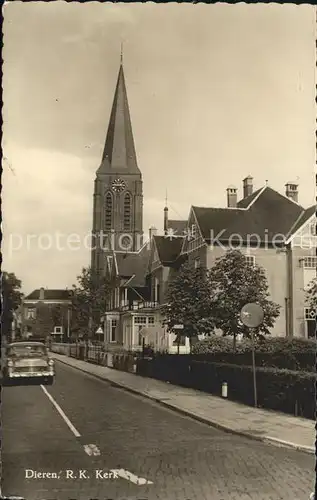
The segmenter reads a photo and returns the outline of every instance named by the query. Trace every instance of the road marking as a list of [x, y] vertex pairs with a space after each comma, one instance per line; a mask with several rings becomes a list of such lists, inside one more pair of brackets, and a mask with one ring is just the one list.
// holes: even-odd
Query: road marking
[[124, 469], [113, 469], [110, 471], [116, 474], [120, 477], [130, 481], [138, 485], [153, 484], [153, 482], [148, 480], [144, 478], [139, 477]]
[[101, 454], [101, 453], [98, 447], [94, 444], [87, 444], [89, 445], [84, 445], [84, 449], [86, 453], [90, 456], [100, 456]]
[[65, 422], [76, 437], [81, 437], [80, 433], [78, 431], [71, 422], [58, 404], [47, 390], [42, 384], [41, 387], [44, 392], [55, 407]]

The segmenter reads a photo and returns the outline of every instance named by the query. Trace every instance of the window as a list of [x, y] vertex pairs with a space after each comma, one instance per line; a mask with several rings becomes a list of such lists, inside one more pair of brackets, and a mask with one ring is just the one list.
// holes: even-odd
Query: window
[[309, 269], [316, 269], [317, 265], [317, 257], [314, 256], [304, 257], [304, 268]]
[[316, 320], [316, 311], [314, 309], [310, 308], [305, 308], [305, 320]]
[[148, 325], [150, 326], [154, 326], [155, 322], [155, 321], [154, 317], [148, 317]]
[[110, 332], [110, 342], [116, 342], [116, 337], [117, 321], [116, 319], [112, 319], [111, 321]]
[[108, 261], [108, 266], [110, 272], [112, 269], [113, 256], [109, 256], [107, 257]]
[[54, 329], [54, 333], [57, 334], [61, 334], [63, 333], [63, 329], [62, 326], [55, 326]]
[[314, 222], [310, 224], [310, 234], [313, 236], [317, 236], [316, 227], [316, 222]]
[[112, 222], [113, 202], [112, 195], [111, 193], [107, 193], [105, 200], [105, 229], [106, 231], [110, 231], [112, 228]]
[[195, 261], [195, 268], [201, 267], [200, 266], [201, 263], [200, 258], [196, 258]]
[[143, 336], [141, 335], [141, 331], [143, 327], [142, 325], [139, 325], [138, 330], [138, 346], [144, 345], [143, 344]]
[[135, 316], [134, 321], [135, 324], [142, 325], [146, 325], [146, 318], [147, 320], [146, 316]]
[[246, 262], [247, 264], [253, 266], [255, 265], [255, 256], [247, 255], [245, 256]]
[[124, 230], [127, 231], [131, 230], [131, 195], [128, 193], [126, 193], [124, 199]]
[[305, 316], [306, 326], [307, 337], [310, 338], [316, 338], [317, 331], [316, 330], [316, 310], [315, 310], [311, 308], [305, 308], [304, 312]]
[[29, 319], [35, 319], [36, 317], [36, 309], [34, 308], [27, 308], [26, 311], [26, 318]]

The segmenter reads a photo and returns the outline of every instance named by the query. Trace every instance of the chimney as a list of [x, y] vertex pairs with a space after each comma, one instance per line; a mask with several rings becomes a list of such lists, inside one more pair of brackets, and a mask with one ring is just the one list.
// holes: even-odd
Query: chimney
[[285, 185], [286, 189], [286, 193], [285, 191], [286, 196], [296, 202], [298, 202], [298, 184], [294, 182], [289, 182]]
[[227, 189], [227, 204], [228, 208], [235, 208], [237, 205], [237, 188], [234, 186], [229, 186]]
[[39, 300], [44, 300], [44, 295], [45, 291], [43, 286], [41, 289], [40, 287]]
[[249, 196], [253, 193], [253, 179], [250, 175], [244, 179], [243, 180], [243, 198], [245, 198]]
[[169, 207], [165, 206], [164, 211], [164, 234], [167, 234], [168, 228], [168, 208]]
[[151, 226], [149, 230], [149, 240], [151, 241], [154, 235], [155, 236], [157, 233], [157, 229], [153, 226]]

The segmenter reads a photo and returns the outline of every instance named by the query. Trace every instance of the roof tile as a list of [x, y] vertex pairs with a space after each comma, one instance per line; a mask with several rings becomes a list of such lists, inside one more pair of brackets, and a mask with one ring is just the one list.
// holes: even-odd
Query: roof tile
[[[305, 210], [300, 206], [267, 186], [248, 210], [244, 210], [225, 208], [211, 208], [193, 207], [198, 222], [202, 233], [203, 238], [209, 241], [213, 238], [218, 237], [219, 241], [227, 241], [231, 236], [236, 234], [240, 236], [243, 241], [246, 242], [248, 235], [258, 235], [262, 242], [267, 241], [272, 243], [272, 238], [276, 235], [288, 236], [292, 227], [300, 215]], [[251, 196], [255, 195], [255, 193], [249, 197], [249, 204]]]
[[163, 236], [155, 236], [154, 238], [160, 260], [162, 264], [175, 262], [179, 255], [180, 254], [184, 238], [185, 237], [181, 237], [171, 238]]
[[[71, 298], [72, 291], [71, 290], [61, 289], [44, 289], [44, 300], [59, 300], [57, 301], [64, 300], [70, 300]], [[36, 289], [24, 298], [24, 300], [40, 300], [40, 289]]]

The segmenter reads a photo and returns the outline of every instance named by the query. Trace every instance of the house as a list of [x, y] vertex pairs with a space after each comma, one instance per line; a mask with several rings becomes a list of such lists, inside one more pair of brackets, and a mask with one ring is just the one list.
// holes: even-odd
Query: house
[[[167, 205], [164, 209], [163, 234], [159, 235], [154, 227], [150, 228], [148, 241], [144, 243], [143, 224], [143, 188], [142, 173], [138, 165], [126, 88], [123, 65], [121, 61], [102, 158], [96, 173], [93, 208], [93, 237], [99, 241], [99, 245], [93, 245], [91, 260], [92, 269], [107, 274], [113, 283], [113, 292], [105, 312], [104, 339], [108, 348], [140, 349], [145, 340], [160, 349], [175, 349], [175, 338], [166, 332], [160, 310], [169, 281], [173, 279], [180, 265], [187, 259], [194, 266], [212, 267], [216, 260], [234, 245], [239, 247], [249, 262], [261, 265], [266, 271], [271, 299], [281, 306], [280, 315], [271, 333], [276, 336], [291, 336], [308, 337], [313, 335], [315, 326], [314, 313], [305, 305], [305, 289], [315, 276], [316, 258], [315, 205], [306, 209], [298, 203], [298, 185], [294, 182], [287, 182], [285, 194], [281, 194], [267, 185], [254, 190], [253, 179], [250, 175], [243, 180], [243, 197], [238, 201], [238, 189], [232, 185], [227, 188], [227, 206], [223, 208], [192, 206], [187, 220], [170, 220]], [[188, 348], [185, 339], [184, 352]]]
[[[315, 312], [310, 310], [305, 303], [305, 290], [316, 274], [316, 259], [315, 206], [305, 209], [296, 202], [298, 186], [287, 183], [286, 194], [282, 195], [267, 185], [253, 192], [252, 184], [244, 198], [238, 202], [236, 188], [230, 187], [227, 191], [227, 208], [200, 207], [192, 206], [188, 220], [164, 224], [164, 235], [159, 235], [151, 229], [149, 240], [139, 253], [129, 256], [123, 257], [115, 253], [113, 257], [118, 275], [122, 272], [126, 281], [119, 283], [116, 293], [121, 298], [117, 302], [116, 324], [120, 332], [120, 312], [122, 308], [130, 311], [130, 317], [135, 316], [134, 320], [130, 319], [122, 328], [130, 330], [130, 341], [113, 330], [112, 341], [131, 347], [135, 342], [140, 346], [142, 342], [142, 325], [148, 330], [150, 321], [158, 336], [167, 334], [162, 325], [163, 319], [160, 314], [160, 307], [164, 302], [164, 297], [169, 281], [173, 279], [180, 265], [187, 259], [194, 267], [201, 266], [209, 268], [232, 247], [238, 247], [248, 261], [253, 264], [259, 264], [266, 272], [271, 299], [281, 306], [280, 315], [270, 333], [274, 336], [287, 336], [310, 337], [315, 336]], [[123, 300], [124, 296], [131, 297], [134, 269], [137, 269], [138, 283], [139, 288], [131, 303]], [[136, 330], [141, 332], [138, 338], [134, 335]], [[168, 222], [167, 212], [165, 208], [164, 217]], [[141, 318], [139, 313], [140, 309], [144, 310]], [[251, 182], [249, 177], [242, 182]], [[125, 263], [122, 268], [122, 258]], [[125, 318], [129, 317], [125, 311]]]
[[[105, 316], [105, 343], [108, 349], [115, 348], [122, 346], [130, 350], [138, 350], [142, 348], [143, 342], [154, 345], [157, 349], [166, 350], [170, 352], [177, 351], [176, 335], [169, 334], [164, 326], [160, 311], [167, 284], [184, 260], [180, 253], [182, 247], [183, 237], [169, 239], [163, 236], [157, 236], [155, 228], [150, 228], [149, 239], [138, 252], [130, 253], [113, 252], [113, 256], [108, 256], [107, 275], [115, 284]], [[188, 339], [182, 339], [180, 345], [180, 352], [186, 352], [190, 349]]]
[[[183, 239], [180, 256], [186, 256], [193, 266], [204, 266], [211, 269], [218, 257], [223, 256], [228, 249], [237, 246], [249, 262], [259, 264], [266, 272], [271, 299], [281, 306], [280, 315], [271, 333], [277, 336], [287, 336], [310, 337], [315, 335], [315, 312], [310, 310], [305, 303], [305, 290], [316, 274], [316, 230], [315, 205], [305, 209], [298, 204], [298, 186], [294, 183], [287, 183], [285, 195], [281, 195], [267, 185], [253, 192], [253, 180], [250, 176], [243, 180], [244, 197], [237, 202], [237, 188], [230, 186], [227, 190], [227, 208], [199, 207], [195, 206], [191, 207], [187, 225], [187, 234]], [[151, 275], [158, 277], [156, 269], [157, 254], [153, 253]], [[165, 289], [167, 280], [162, 276], [157, 287]], [[158, 261], [162, 266], [162, 259]]]
[[71, 309], [71, 294], [70, 290], [64, 289], [59, 289], [55, 290], [49, 289], [41, 288], [35, 290], [24, 298], [22, 304], [22, 338], [41, 339], [46, 338], [52, 335], [56, 341], [62, 340], [65, 335], [69, 336]]

